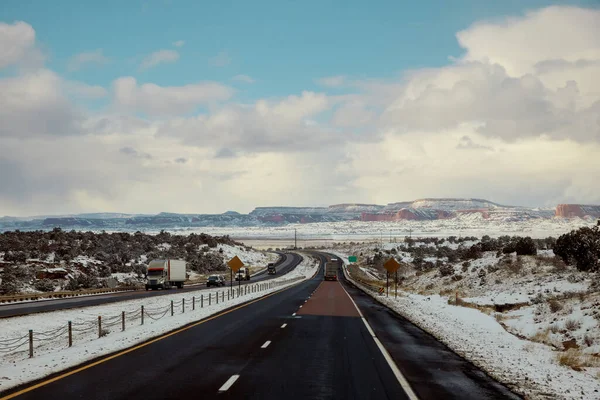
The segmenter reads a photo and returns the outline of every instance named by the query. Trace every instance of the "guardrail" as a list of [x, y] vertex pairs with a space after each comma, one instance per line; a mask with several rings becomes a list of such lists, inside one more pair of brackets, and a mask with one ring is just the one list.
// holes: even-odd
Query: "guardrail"
[[70, 321], [66, 321], [63, 326], [45, 331], [29, 329], [26, 333], [8, 338], [0, 338], [0, 356], [8, 354], [32, 358], [36, 349], [44, 349], [49, 348], [56, 349], [72, 347], [74, 342], [81, 340], [99, 338], [107, 335], [113, 330], [125, 331], [128, 325], [144, 325], [147, 317], [152, 322], [168, 317], [206, 307], [213, 304], [226, 303], [240, 297], [259, 292], [273, 289], [294, 282], [305, 279], [304, 275], [298, 277], [284, 280], [260, 282], [227, 289], [206, 294], [201, 293], [200, 297], [193, 296], [176, 301], [172, 300], [165, 305], [148, 308], [141, 305], [140, 309], [124, 311], [117, 315], [105, 316], [100, 316], [90, 321], [74, 323]]
[[97, 294], [142, 290], [143, 286], [128, 286], [126, 287], [92, 289], [81, 291], [70, 291], [52, 292], [37, 294], [22, 294], [7, 296], [0, 296], [0, 303], [8, 303], [22, 301], [33, 301], [43, 299], [49, 299], [66, 298]]

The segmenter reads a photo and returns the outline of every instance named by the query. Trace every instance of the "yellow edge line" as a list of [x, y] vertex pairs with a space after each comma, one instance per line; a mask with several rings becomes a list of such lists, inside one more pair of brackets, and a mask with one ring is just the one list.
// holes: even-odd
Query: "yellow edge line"
[[298, 285], [305, 281], [302, 281], [295, 284], [246, 303], [229, 310], [220, 313], [188, 326], [163, 335], [141, 344], [127, 349], [97, 361], [47, 380], [0, 398], [0, 400], [6, 400], [11, 399], [26, 393], [64, 378], [101, 364], [105, 362], [126, 354], [154, 343], [158, 341], [187, 330], [222, 316], [229, 313], [245, 307], [274, 295]]

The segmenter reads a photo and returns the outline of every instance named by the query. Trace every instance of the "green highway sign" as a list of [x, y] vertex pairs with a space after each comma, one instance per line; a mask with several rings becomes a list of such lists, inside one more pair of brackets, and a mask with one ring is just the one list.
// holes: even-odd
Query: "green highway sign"
[[357, 257], [355, 256], [349, 256], [348, 258], [349, 262], [357, 262]]

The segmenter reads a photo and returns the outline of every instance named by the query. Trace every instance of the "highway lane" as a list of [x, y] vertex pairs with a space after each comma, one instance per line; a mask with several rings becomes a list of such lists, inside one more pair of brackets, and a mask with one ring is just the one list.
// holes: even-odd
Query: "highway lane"
[[316, 277], [226, 313], [173, 335], [17, 395], [16, 399], [38, 399], [59, 398], [63, 400], [88, 398], [101, 399], [179, 399], [183, 398], [262, 399], [407, 399], [402, 388], [348, 297], [337, 282], [322, 282], [322, 267]]
[[[0, 305], [0, 318], [11, 317], [36, 313], [83, 307], [98, 305], [142, 298], [150, 296], [162, 296], [181, 292], [194, 291], [206, 289], [206, 285], [196, 285], [192, 286], [187, 286], [182, 289], [140, 291], [120, 292], [107, 294], [88, 296], [84, 296], [61, 299], [45, 300], [31, 302], [13, 303], [4, 304]], [[293, 268], [299, 264], [301, 260], [300, 256], [294, 253], [280, 253], [282, 256], [276, 265], [277, 275], [268, 275], [265, 270], [253, 276], [250, 281], [242, 281], [240, 285], [250, 284], [280, 276], [290, 272]], [[239, 283], [234, 281], [234, 286]]]

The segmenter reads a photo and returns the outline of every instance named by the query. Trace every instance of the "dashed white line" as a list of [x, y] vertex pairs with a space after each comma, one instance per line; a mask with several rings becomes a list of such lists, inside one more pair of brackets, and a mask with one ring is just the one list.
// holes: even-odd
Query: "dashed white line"
[[287, 325], [287, 323], [284, 323], [281, 327], [281, 328], [285, 328]]
[[261, 347], [262, 349], [263, 347], [263, 349], [268, 347], [271, 343], [271, 341], [266, 341]]
[[241, 375], [232, 375], [219, 390], [219, 392], [224, 392], [228, 390], [237, 380], [240, 376]]

